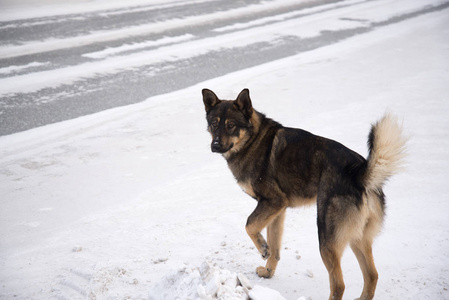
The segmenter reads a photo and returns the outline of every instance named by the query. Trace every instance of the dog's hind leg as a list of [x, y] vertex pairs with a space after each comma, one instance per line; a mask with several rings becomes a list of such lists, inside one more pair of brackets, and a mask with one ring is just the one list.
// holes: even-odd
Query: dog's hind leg
[[328, 243], [324, 245], [320, 244], [320, 253], [323, 261], [327, 269], [329, 274], [330, 288], [330, 293], [329, 300], [341, 300], [345, 289], [345, 285], [343, 280], [343, 276], [341, 266], [341, 258], [343, 251], [345, 247], [341, 247], [336, 243]]
[[363, 239], [360, 241], [355, 241], [350, 244], [351, 248], [356, 256], [363, 274], [364, 282], [364, 287], [361, 295], [359, 300], [369, 300], [373, 299], [377, 283], [378, 278], [378, 274], [374, 263], [372, 251], [372, 241], [367, 239]]
[[[285, 206], [274, 206], [264, 199], [259, 200], [256, 208], [248, 218], [246, 226], [246, 230], [256, 247], [261, 254], [263, 259], [269, 259], [271, 256], [271, 247], [280, 247], [280, 236], [276, 236], [275, 231], [279, 231], [282, 227], [280, 225], [284, 219], [284, 217], [276, 218], [285, 213]], [[267, 264], [267, 268], [266, 272], [259, 268], [256, 270], [260, 277], [271, 277], [273, 272], [268, 267], [269, 266], [275, 265], [272, 258]], [[261, 231], [266, 227], [272, 223], [276, 219], [271, 229], [270, 235], [270, 239], [272, 241], [270, 246], [263, 237]], [[277, 265], [276, 256], [276, 252], [274, 258]], [[277, 252], [279, 256], [279, 248]], [[274, 239], [271, 238], [273, 236]]]
[[342, 299], [345, 288], [341, 266], [341, 258], [344, 250], [351, 240], [354, 232], [354, 227], [360, 226], [357, 224], [358, 216], [358, 209], [350, 203], [353, 203], [349, 197], [335, 197], [328, 199], [322, 198], [317, 199], [318, 213], [318, 228], [320, 252], [323, 262], [329, 274], [330, 290], [329, 300], [340, 300]]
[[368, 219], [367, 220], [363, 227], [362, 235], [358, 238], [351, 240], [350, 245], [359, 263], [364, 279], [364, 287], [361, 296], [357, 299], [364, 300], [369, 300], [373, 299], [378, 279], [378, 274], [374, 262], [372, 248], [373, 241], [376, 235], [380, 232], [384, 216], [384, 211], [382, 205], [381, 193], [376, 195], [369, 195], [367, 202], [369, 209]]
[[267, 237], [269, 249], [271, 250], [271, 254], [268, 259], [265, 267], [257, 267], [256, 271], [259, 277], [270, 278], [274, 275], [278, 262], [280, 259], [280, 251], [282, 239], [284, 225], [285, 215], [286, 210], [285, 209], [268, 225], [267, 232]]

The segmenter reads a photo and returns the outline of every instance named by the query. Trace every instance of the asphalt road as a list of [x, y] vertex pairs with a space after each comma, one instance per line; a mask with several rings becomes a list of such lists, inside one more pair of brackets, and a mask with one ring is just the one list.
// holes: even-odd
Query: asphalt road
[[[251, 0], [241, 1], [220, 0], [195, 3], [180, 2], [164, 5], [152, 5], [64, 15], [0, 22], [0, 135], [6, 135], [120, 106], [141, 102], [149, 97], [180, 89], [222, 75], [335, 43], [347, 38], [427, 13], [449, 8], [448, 2], [391, 12], [387, 17], [369, 16], [371, 5], [383, 5], [382, 0], [366, 1], [310, 1], [286, 2], [282, 5], [266, 5], [266, 1]], [[304, 28], [312, 30], [314, 34], [307, 33]], [[337, 23], [326, 23], [331, 19]]]

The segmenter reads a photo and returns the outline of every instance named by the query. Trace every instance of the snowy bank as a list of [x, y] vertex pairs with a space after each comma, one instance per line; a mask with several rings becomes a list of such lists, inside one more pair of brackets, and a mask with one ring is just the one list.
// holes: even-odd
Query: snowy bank
[[286, 300], [277, 291], [258, 285], [252, 287], [248, 279], [242, 274], [237, 274], [221, 268], [213, 266], [207, 262], [203, 262], [200, 267], [193, 267], [184, 266], [174, 271], [162, 278], [160, 282], [153, 287], [149, 294], [149, 300], [166, 300], [187, 299], [210, 300], [215, 299], [224, 300], [228, 299], [237, 300]]

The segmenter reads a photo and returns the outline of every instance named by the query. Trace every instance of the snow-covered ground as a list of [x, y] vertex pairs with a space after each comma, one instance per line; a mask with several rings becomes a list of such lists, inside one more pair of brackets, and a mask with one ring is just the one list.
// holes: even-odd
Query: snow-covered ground
[[[127, 0], [125, 4], [122, 0], [19, 0], [0, 0], [0, 6], [3, 10], [0, 14], [0, 21], [18, 20], [25, 19], [72, 14], [77, 13], [89, 13], [106, 9], [115, 10], [133, 7], [134, 10], [137, 10], [139, 6], [148, 5], [161, 6], [168, 5], [171, 7], [184, 4], [191, 0]], [[208, 0], [195, 0], [198, 2], [206, 1]]]
[[[235, 274], [244, 275], [254, 287], [275, 289], [286, 299], [325, 299], [328, 295], [328, 276], [319, 256], [314, 207], [288, 210], [281, 259], [275, 277], [268, 280], [258, 278], [253, 271], [263, 262], [243, 228], [247, 217], [255, 207], [255, 201], [240, 191], [222, 157], [210, 152], [201, 93], [203, 86], [212, 89], [221, 97], [233, 99], [242, 88], [249, 87], [255, 108], [286, 125], [299, 127], [339, 141], [366, 156], [366, 140], [370, 124], [388, 110], [400, 116], [409, 137], [407, 169], [386, 185], [388, 209], [384, 231], [375, 242], [374, 255], [380, 276], [376, 299], [449, 299], [449, 159], [449, 15], [446, 10], [424, 15], [345, 40], [337, 44], [221, 77], [172, 93], [150, 98], [144, 102], [7, 136], [0, 137], [0, 299], [35, 299], [143, 299], [163, 293], [159, 289], [169, 277], [197, 291], [200, 285], [198, 276], [190, 275], [183, 282], [181, 273], [196, 274], [206, 260], [221, 277], [231, 278]], [[363, 285], [361, 273], [353, 254], [348, 249], [343, 258], [343, 268], [346, 285], [345, 300], [359, 296]], [[254, 291], [254, 299], [268, 295]]]

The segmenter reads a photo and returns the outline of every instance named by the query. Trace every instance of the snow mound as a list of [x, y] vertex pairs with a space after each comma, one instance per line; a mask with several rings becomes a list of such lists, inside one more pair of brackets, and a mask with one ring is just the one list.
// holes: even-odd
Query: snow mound
[[259, 286], [261, 285], [256, 285], [249, 293], [249, 299], [254, 300], [286, 300], [278, 291], [265, 287]]
[[209, 262], [205, 262], [199, 267], [192, 267], [184, 266], [168, 274], [164, 277], [153, 287], [149, 293], [149, 300], [174, 300], [178, 299], [207, 300], [217, 299], [228, 300], [285, 300], [277, 291], [257, 285], [253, 288], [248, 280], [244, 275], [234, 273], [228, 270], [212, 266]]

